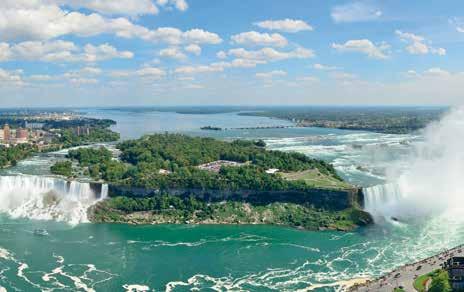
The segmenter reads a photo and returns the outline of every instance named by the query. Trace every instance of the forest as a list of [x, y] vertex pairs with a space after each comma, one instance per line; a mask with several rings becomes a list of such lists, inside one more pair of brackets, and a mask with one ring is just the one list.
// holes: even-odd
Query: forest
[[[191, 137], [178, 134], [157, 134], [121, 143], [117, 146], [121, 151], [121, 161], [113, 160], [109, 151], [103, 148], [82, 148], [70, 151], [68, 157], [79, 162], [80, 166], [86, 168], [90, 176], [97, 180], [102, 179], [113, 184], [154, 189], [185, 189], [226, 190], [230, 191], [239, 190], [279, 191], [294, 190], [300, 191], [312, 186], [302, 181], [289, 181], [280, 176], [266, 173], [267, 169], [276, 168], [283, 172], [300, 171], [310, 169], [318, 169], [320, 173], [341, 180], [336, 173], [332, 165], [320, 160], [312, 159], [302, 154], [266, 150], [262, 141], [240, 141], [226, 142], [208, 138]], [[199, 165], [219, 160], [225, 160], [243, 163], [240, 167], [234, 166], [222, 166], [218, 172], [199, 169]]]

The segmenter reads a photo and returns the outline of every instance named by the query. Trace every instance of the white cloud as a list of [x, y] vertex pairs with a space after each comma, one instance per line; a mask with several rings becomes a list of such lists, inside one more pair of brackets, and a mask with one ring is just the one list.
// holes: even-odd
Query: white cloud
[[35, 81], [49, 81], [55, 79], [55, 77], [50, 75], [44, 74], [35, 74], [37, 75], [33, 75], [29, 76], [29, 79]]
[[25, 84], [22, 78], [21, 73], [20, 71], [8, 71], [0, 68], [0, 86], [12, 86], [16, 87], [18, 86], [22, 86]]
[[370, 21], [378, 19], [382, 16], [382, 11], [375, 7], [370, 5], [365, 2], [355, 1], [357, 2], [352, 2], [347, 4], [336, 6], [332, 9], [331, 14], [332, 19], [337, 23], [348, 22], [359, 22]]
[[189, 89], [204, 89], [205, 87], [204, 85], [198, 84], [188, 84], [184, 86], [184, 88]]
[[103, 71], [99, 68], [95, 67], [85, 67], [80, 70], [83, 74], [96, 75], [100, 75], [102, 72]]
[[[223, 51], [220, 51], [216, 54], [217, 58], [222, 59], [226, 59], [227, 57], [227, 53]], [[1, 54], [1, 49], [0, 52]]]
[[256, 73], [255, 76], [260, 79], [271, 79], [275, 77], [282, 77], [287, 75], [287, 72], [280, 70], [273, 70], [275, 71], [266, 72]]
[[[56, 5], [47, 4], [37, 5], [28, 4], [28, 1], [22, 1], [16, 2], [12, 0], [0, 1], [0, 39], [5, 40], [44, 40], [51, 39], [67, 35], [76, 35], [82, 37], [87, 37], [99, 35], [104, 33], [113, 34], [119, 37], [126, 38], [139, 38], [148, 41], [165, 43], [173, 45], [186, 44], [219, 44], [223, 40], [216, 34], [200, 29], [195, 28], [184, 32], [176, 28], [168, 27], [162, 27], [152, 30], [142, 26], [134, 24], [129, 20], [123, 17], [113, 18], [106, 18], [97, 13], [87, 14], [75, 11], [69, 12]], [[39, 0], [31, 1], [37, 4]]]
[[158, 9], [151, 0], [119, 0], [115, 1], [109, 0], [54, 0], [49, 0], [47, 1], [43, 1], [41, 2], [54, 3], [60, 5], [67, 5], [74, 8], [86, 8], [90, 10], [105, 14], [109, 14], [135, 16], [143, 15], [148, 14], [158, 14]]
[[188, 3], [184, 0], [157, 0], [157, 4], [161, 6], [172, 6], [176, 8], [181, 11], [186, 11], [188, 8]]
[[448, 19], [448, 23], [453, 26], [454, 26], [457, 32], [464, 33], [464, 23], [463, 19], [455, 17]]
[[314, 53], [312, 50], [303, 48], [298, 48], [292, 51], [285, 51], [287, 52], [278, 51], [272, 48], [265, 48], [258, 50], [253, 51], [242, 48], [236, 48], [228, 51], [228, 55], [233, 56], [237, 58], [244, 59], [248, 59], [267, 62], [270, 61], [279, 61], [289, 59], [305, 59], [314, 57]]
[[224, 67], [220, 65], [200, 65], [198, 66], [187, 66], [179, 67], [175, 69], [175, 73], [180, 74], [184, 74], [191, 75], [201, 73], [222, 72], [224, 69]]
[[425, 71], [424, 74], [425, 76], [442, 77], [447, 77], [451, 76], [451, 73], [447, 71], [440, 68], [434, 67], [436, 68], [431, 68]]
[[254, 23], [254, 26], [255, 25], [261, 28], [271, 30], [275, 30], [290, 33], [294, 33], [302, 31], [312, 31], [313, 27], [304, 21], [300, 20], [296, 20], [290, 19], [286, 18], [288, 19], [278, 20], [268, 20]]
[[120, 51], [108, 44], [104, 44], [96, 46], [88, 44], [83, 49], [78, 47], [73, 42], [57, 40], [59, 41], [49, 41], [45, 42], [37, 41], [27, 41], [11, 45], [7, 43], [0, 43], [0, 61], [20, 60], [52, 62], [95, 62], [115, 58], [129, 59], [133, 57], [133, 53], [128, 51]]
[[177, 60], [183, 60], [187, 59], [187, 57], [179, 48], [175, 47], [169, 47], [171, 48], [167, 48], [160, 50], [159, 55], [160, 57], [176, 59]]
[[342, 44], [333, 43], [331, 47], [341, 52], [356, 52], [366, 54], [368, 57], [376, 59], [387, 59], [387, 52], [390, 47], [387, 43], [383, 43], [376, 45], [367, 39], [361, 39], [359, 40], [350, 40]]
[[135, 72], [138, 76], [150, 79], [160, 79], [166, 75], [166, 73], [164, 70], [154, 67], [146, 67], [140, 69]]
[[76, 86], [87, 85], [94, 85], [99, 83], [99, 81], [97, 79], [93, 78], [72, 78], [68, 80], [70, 83]]
[[195, 44], [191, 44], [187, 46], [184, 49], [185, 51], [193, 54], [198, 56], [201, 55], [202, 50], [200, 46]]
[[208, 65], [186, 66], [176, 68], [174, 72], [177, 74], [190, 75], [198, 74], [207, 73], [221, 72], [228, 68], [251, 68], [255, 67], [259, 64], [265, 64], [266, 62], [262, 60], [256, 60], [240, 58], [237, 58], [229, 62], [218, 62], [212, 63]]
[[232, 36], [231, 39], [234, 44], [249, 46], [268, 46], [283, 47], [287, 45], [288, 43], [287, 39], [281, 35], [277, 33], [271, 34], [265, 33], [261, 33], [254, 31], [248, 31], [250, 32], [245, 32]]
[[308, 82], [315, 83], [320, 81], [317, 77], [309, 76], [303, 76], [305, 77], [301, 77], [297, 78], [297, 81]]
[[317, 63], [313, 65], [313, 68], [317, 70], [331, 71], [339, 69], [338, 67], [334, 66], [325, 65]]
[[435, 48], [427, 44], [427, 40], [423, 37], [412, 33], [404, 32], [396, 29], [395, 33], [402, 41], [408, 43], [406, 50], [411, 54], [428, 54], [428, 53], [440, 55], [441, 56], [446, 55], [446, 50], [443, 48]]
[[129, 59], [133, 58], [134, 54], [129, 51], [119, 51], [112, 46], [108, 44], [104, 44], [96, 46], [89, 44], [87, 44], [84, 48], [83, 60], [87, 62], [95, 62], [115, 58]]
[[150, 66], [146, 66], [140, 68], [136, 70], [116, 70], [108, 72], [110, 77], [115, 78], [125, 78], [138, 77], [143, 79], [141, 80], [146, 80], [150, 81], [154, 80], [158, 80], [166, 76], [167, 74], [165, 70], [155, 67]]

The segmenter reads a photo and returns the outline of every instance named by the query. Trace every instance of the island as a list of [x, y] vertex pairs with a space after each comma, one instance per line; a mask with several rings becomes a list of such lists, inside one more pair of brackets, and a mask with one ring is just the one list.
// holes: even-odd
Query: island
[[220, 127], [210, 126], [205, 126], [200, 128], [201, 130], [214, 131], [219, 131], [224, 130]]
[[[332, 165], [320, 160], [310, 158], [302, 154], [266, 150], [264, 141], [248, 141], [240, 140], [228, 142], [213, 139], [166, 133], [147, 136], [134, 140], [125, 141], [117, 145], [121, 155], [115, 157], [107, 148], [81, 148], [69, 151], [68, 158], [78, 164], [75, 172], [85, 173], [95, 181], [109, 184], [109, 199], [101, 201], [89, 209], [89, 218], [95, 222], [106, 222], [144, 224], [268, 224], [288, 226], [310, 230], [348, 230], [372, 223], [372, 217], [362, 210], [363, 197], [362, 190], [343, 181], [338, 175]], [[58, 170], [61, 165], [54, 165]]]

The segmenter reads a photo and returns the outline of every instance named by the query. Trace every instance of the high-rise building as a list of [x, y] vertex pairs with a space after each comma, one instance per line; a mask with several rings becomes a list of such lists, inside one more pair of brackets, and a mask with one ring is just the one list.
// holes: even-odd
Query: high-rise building
[[11, 137], [11, 132], [10, 128], [8, 124], [5, 124], [3, 129], [4, 133], [3, 141], [4, 140], [6, 142], [10, 141]]

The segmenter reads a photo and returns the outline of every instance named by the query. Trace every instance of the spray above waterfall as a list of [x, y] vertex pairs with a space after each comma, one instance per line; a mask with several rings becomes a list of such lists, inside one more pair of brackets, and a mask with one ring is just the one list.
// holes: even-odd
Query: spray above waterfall
[[108, 185], [95, 185], [74, 181], [70, 182], [62, 179], [40, 176], [0, 176], [0, 212], [4, 212], [14, 217], [21, 217], [39, 220], [50, 220], [63, 221], [72, 224], [76, 224], [84, 222], [88, 222], [87, 213], [87, 209], [98, 201], [105, 198], [108, 192]]
[[414, 218], [439, 214], [453, 215], [458, 213], [464, 209], [464, 106], [452, 110], [439, 121], [431, 124], [423, 132], [424, 139], [414, 147], [409, 158], [401, 163], [408, 165], [406, 170], [396, 164], [387, 169], [387, 184], [366, 189], [365, 193], [366, 197], [365, 204], [368, 211], [375, 215], [402, 218]]

